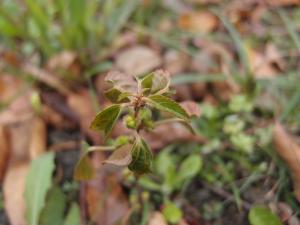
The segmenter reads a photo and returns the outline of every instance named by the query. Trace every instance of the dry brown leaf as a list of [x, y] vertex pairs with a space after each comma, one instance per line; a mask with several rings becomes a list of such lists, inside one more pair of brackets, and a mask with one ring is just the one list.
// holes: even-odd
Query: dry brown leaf
[[25, 162], [24, 164], [16, 165], [10, 168], [7, 173], [5, 177], [3, 188], [4, 200], [4, 206], [9, 219], [12, 225], [26, 225], [25, 212], [25, 202], [24, 195], [25, 185], [25, 181], [29, 166]]
[[157, 212], [159, 211], [152, 213], [150, 216], [149, 220], [148, 225], [166, 225], [168, 224], [161, 212]]
[[171, 143], [174, 143], [174, 141], [179, 142], [194, 142], [201, 143], [201, 144], [205, 142], [204, 138], [198, 135], [192, 134], [183, 124], [179, 123], [169, 123], [165, 124], [162, 124], [158, 126], [152, 131], [148, 133], [143, 133], [143, 135], [153, 150], [154, 149], [160, 149], [167, 145]]
[[67, 103], [72, 110], [77, 114], [80, 120], [80, 126], [83, 132], [94, 141], [94, 144], [99, 144], [101, 140], [100, 137], [99, 133], [95, 132], [90, 129], [90, 124], [91, 122], [94, 118], [96, 114], [92, 104], [92, 100], [88, 90], [84, 89], [80, 89], [82, 90], [78, 90], [76, 94], [74, 93], [68, 95], [67, 98]]
[[92, 161], [95, 167], [98, 168], [97, 176], [92, 180], [87, 182], [86, 184], [84, 196], [86, 202], [87, 210], [90, 220], [91, 221], [98, 225], [111, 225], [115, 224], [119, 221], [128, 213], [129, 207], [128, 201], [118, 181], [115, 173], [108, 172], [109, 167], [103, 166], [101, 165], [104, 158], [102, 154], [93, 155]]
[[133, 75], [139, 75], [150, 71], [160, 66], [162, 62], [160, 55], [156, 52], [150, 48], [141, 45], [137, 45], [126, 49], [122, 51], [117, 55], [116, 60], [116, 64], [117, 68], [128, 74]]
[[221, 0], [184, 0], [184, 1], [195, 4], [215, 4], [220, 3], [223, 1]]
[[0, 126], [0, 183], [2, 183], [5, 172], [7, 168], [10, 152], [10, 146], [9, 135], [6, 127]]
[[211, 13], [207, 11], [201, 11], [199, 12], [190, 12], [182, 14], [179, 19], [178, 24], [178, 25], [181, 29], [186, 30], [193, 32], [209, 33], [210, 32], [214, 30], [218, 25], [218, 20], [216, 16]]
[[31, 92], [29, 91], [20, 96], [17, 98], [8, 106], [4, 110], [0, 112], [0, 125], [7, 125], [22, 122], [20, 121], [25, 121], [32, 117], [33, 115], [33, 109], [31, 104], [30, 101]]
[[67, 69], [71, 66], [74, 62], [77, 56], [76, 56], [75, 52], [68, 51], [64, 51], [62, 52], [57, 54], [51, 57], [47, 63], [47, 69], [54, 70], [58, 68]]
[[278, 70], [271, 64], [272, 62], [262, 53], [253, 49], [249, 49], [248, 51], [248, 55], [250, 68], [253, 74], [256, 78], [273, 78], [278, 72]]
[[45, 123], [41, 118], [37, 117], [35, 117], [32, 122], [31, 124], [31, 128], [29, 145], [29, 149], [30, 159], [35, 159], [46, 151], [47, 143], [47, 128]]
[[17, 95], [20, 90], [22, 83], [22, 81], [14, 76], [7, 74], [0, 74], [0, 102], [7, 102]]
[[109, 158], [104, 161], [103, 163], [108, 164], [110, 164], [118, 166], [128, 166], [130, 163], [132, 159], [131, 154], [131, 149], [132, 145], [128, 144], [127, 144], [125, 145], [124, 145], [115, 150], [109, 157]]
[[164, 62], [164, 69], [170, 73], [171, 75], [183, 72], [186, 68], [187, 68], [189, 59], [187, 55], [181, 52], [174, 50], [169, 50], [164, 54], [163, 58]]
[[294, 5], [298, 5], [300, 4], [300, 0], [267, 0], [266, 2], [271, 5], [274, 6], [287, 6]]
[[195, 116], [195, 117], [199, 117], [201, 112], [200, 113], [200, 108], [198, 104], [196, 102], [192, 101], [185, 101], [180, 103], [180, 105], [183, 107], [190, 117]]
[[297, 200], [300, 201], [300, 148], [298, 144], [296, 142], [288, 133], [282, 126], [279, 122], [276, 122], [275, 125], [273, 132], [273, 141], [275, 145], [275, 148], [278, 153], [287, 164], [290, 170], [290, 172], [292, 176], [294, 186], [294, 190]]

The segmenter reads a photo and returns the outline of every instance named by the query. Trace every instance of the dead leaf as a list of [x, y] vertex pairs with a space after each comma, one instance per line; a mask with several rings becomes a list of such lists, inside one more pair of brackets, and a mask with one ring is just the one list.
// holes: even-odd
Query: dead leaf
[[179, 28], [193, 32], [209, 33], [210, 32], [214, 30], [218, 25], [218, 20], [216, 16], [211, 13], [207, 11], [200, 11], [198, 12], [193, 12], [183, 13], [180, 17], [178, 23]]
[[272, 65], [272, 61], [269, 59], [262, 53], [253, 49], [248, 49], [248, 55], [250, 68], [253, 74], [256, 78], [272, 78], [276, 76], [276, 75], [279, 71]]
[[171, 143], [178, 142], [194, 142], [203, 144], [205, 141], [205, 139], [199, 135], [193, 134], [184, 125], [180, 123], [168, 123], [166, 124], [162, 124], [158, 126], [152, 131], [148, 133], [146, 133], [142, 132], [142, 134], [153, 150], [154, 149], [160, 149], [167, 145]]
[[116, 60], [116, 64], [117, 68], [126, 73], [132, 75], [138, 75], [146, 73], [151, 71], [156, 68], [160, 66], [162, 62], [161, 58], [159, 54], [153, 50], [145, 46], [139, 45], [138, 45], [126, 49], [122, 51], [117, 55]]
[[274, 6], [284, 6], [299, 5], [300, 3], [300, 1], [298, 0], [267, 0], [266, 2], [271, 5]]
[[68, 51], [63, 51], [51, 57], [47, 63], [47, 69], [54, 70], [58, 68], [64, 69], [68, 69], [75, 60], [77, 56], [76, 55], [74, 52]]
[[74, 93], [71, 94], [67, 96], [67, 103], [72, 110], [77, 114], [80, 120], [79, 122], [81, 128], [84, 133], [94, 141], [94, 144], [100, 144], [101, 140], [100, 135], [96, 132], [92, 131], [90, 128], [90, 124], [91, 122], [94, 118], [96, 114], [92, 104], [92, 100], [88, 90], [84, 89], [80, 89], [82, 90], [78, 90], [76, 94]]
[[132, 145], [128, 144], [126, 144], [113, 151], [113, 153], [109, 156], [110, 157], [103, 162], [103, 163], [108, 164], [110, 164], [118, 166], [128, 166], [130, 163], [132, 159], [131, 154], [131, 149]]
[[20, 90], [22, 85], [22, 81], [15, 76], [14, 76], [7, 74], [1, 74], [0, 77], [0, 102], [7, 102], [17, 95]]
[[9, 159], [10, 151], [10, 146], [9, 135], [6, 127], [0, 126], [0, 183], [2, 183], [7, 167]]
[[287, 132], [278, 121], [277, 123], [276, 121], [275, 126], [273, 132], [273, 141], [275, 145], [275, 148], [278, 153], [287, 164], [290, 170], [291, 175], [293, 180], [294, 190], [297, 200], [300, 201], [300, 148], [298, 144], [296, 142]]
[[164, 62], [164, 66], [165, 70], [169, 72], [171, 75], [180, 73], [184, 71], [187, 68], [189, 59], [187, 55], [184, 53], [174, 50], [169, 50], [164, 54], [163, 58]]
[[96, 154], [98, 155], [93, 155], [92, 160], [95, 168], [98, 168], [97, 176], [92, 180], [87, 182], [86, 184], [84, 197], [86, 202], [88, 215], [91, 221], [98, 225], [111, 225], [115, 224], [119, 221], [126, 215], [129, 210], [128, 200], [123, 191], [118, 181], [116, 174], [108, 171], [109, 167], [103, 166], [102, 164], [103, 158], [103, 154]]
[[221, 0], [184, 0], [184, 1], [195, 4], [204, 4], [202, 5], [209, 4], [215, 4], [220, 3], [223, 1]]
[[28, 91], [25, 93], [23, 93], [23, 95], [18, 97], [8, 106], [2, 111], [0, 111], [0, 125], [6, 125], [18, 123], [22, 121], [26, 121], [27, 120], [33, 116], [33, 110], [32, 106], [30, 102], [30, 97], [32, 92]]
[[150, 216], [149, 220], [148, 225], [166, 225], [168, 224], [161, 212], [155, 211], [157, 212], [152, 213]]
[[199, 117], [201, 112], [200, 113], [200, 108], [198, 104], [196, 102], [192, 101], [185, 101], [180, 103], [180, 105], [183, 107], [190, 117], [195, 116], [195, 117]]
[[35, 117], [32, 122], [31, 124], [31, 128], [29, 145], [29, 149], [30, 159], [35, 159], [39, 156], [46, 151], [47, 145], [47, 128], [45, 123], [41, 118], [37, 117]]
[[26, 225], [25, 212], [25, 202], [24, 198], [25, 182], [29, 166], [25, 163], [13, 166], [9, 170], [5, 177], [3, 186], [4, 200], [4, 206], [9, 219], [12, 225]]

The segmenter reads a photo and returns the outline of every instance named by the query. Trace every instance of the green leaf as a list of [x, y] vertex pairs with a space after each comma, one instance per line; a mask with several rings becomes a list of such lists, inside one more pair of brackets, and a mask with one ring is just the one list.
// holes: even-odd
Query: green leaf
[[80, 217], [80, 210], [78, 204], [74, 202], [75, 203], [72, 203], [71, 207], [67, 215], [66, 220], [65, 219], [64, 225], [77, 225], [81, 224]]
[[258, 206], [251, 208], [249, 215], [249, 220], [251, 224], [252, 225], [283, 225], [283, 224], [277, 216], [270, 211], [267, 207], [261, 206]]
[[200, 154], [194, 154], [189, 156], [181, 163], [177, 176], [178, 180], [178, 183], [180, 183], [188, 179], [190, 179], [197, 175], [197, 174], [200, 170], [202, 166], [202, 161], [199, 155]]
[[189, 120], [189, 117], [187, 113], [178, 103], [171, 99], [162, 95], [152, 95], [146, 99], [149, 103], [151, 105], [159, 110], [165, 111], [170, 113], [177, 117], [185, 120]]
[[159, 91], [163, 92], [159, 94], [162, 94], [169, 91], [170, 79], [169, 75], [161, 70], [159, 70], [145, 76], [142, 80], [141, 82], [144, 93], [150, 94], [148, 93], [154, 94]]
[[131, 152], [132, 160], [128, 167], [130, 170], [137, 174], [142, 174], [146, 173], [151, 172], [152, 166], [153, 156], [151, 151], [145, 141], [139, 138], [137, 138], [132, 147]]
[[172, 202], [168, 202], [164, 207], [163, 212], [163, 214], [166, 220], [169, 222], [173, 224], [177, 224], [181, 219], [183, 215], [182, 211], [173, 203]]
[[30, 166], [29, 172], [26, 179], [25, 193], [25, 197], [26, 205], [27, 213], [26, 211], [28, 225], [38, 225], [40, 215], [45, 203], [47, 193], [51, 185], [52, 174], [54, 170], [55, 166], [54, 161], [54, 155], [51, 151], [50, 153], [45, 154], [38, 158], [33, 161]]
[[92, 167], [92, 163], [89, 158], [88, 153], [89, 152], [86, 152], [77, 163], [77, 164], [75, 168], [74, 175], [74, 179], [77, 180], [87, 180], [92, 179], [95, 175], [95, 170], [93, 166]]
[[46, 204], [41, 214], [40, 221], [39, 225], [53, 225], [54, 220], [56, 225], [61, 225], [63, 224], [65, 205], [66, 207], [66, 197], [62, 191], [58, 186], [54, 186], [49, 192], [47, 198]]
[[119, 166], [128, 166], [132, 160], [131, 153], [131, 147], [133, 147], [129, 144], [125, 144], [127, 145], [124, 145], [115, 150], [109, 157], [108, 159], [103, 162], [103, 163], [116, 165]]
[[121, 112], [121, 106], [118, 104], [105, 108], [104, 110], [97, 114], [95, 118], [91, 124], [91, 129], [96, 130], [104, 131], [105, 137], [107, 137], [110, 133], [118, 118]]
[[122, 91], [116, 88], [111, 88], [111, 89], [105, 92], [105, 95], [111, 102], [116, 103], [121, 103], [128, 102], [131, 100], [127, 97], [130, 96], [130, 93], [126, 92], [122, 92]]

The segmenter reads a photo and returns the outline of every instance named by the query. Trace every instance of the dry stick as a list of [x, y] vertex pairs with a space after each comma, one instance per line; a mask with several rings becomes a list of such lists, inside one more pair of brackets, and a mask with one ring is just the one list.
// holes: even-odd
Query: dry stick
[[29, 63], [22, 63], [21, 66], [22, 70], [30, 75], [36, 79], [42, 82], [55, 89], [64, 95], [68, 95], [72, 93], [71, 92], [68, 88], [63, 85], [61, 80], [58, 77], [58, 76], [51, 73], [43, 69], [41, 69]]
[[[204, 186], [205, 188], [210, 190], [211, 191], [224, 198], [226, 198], [227, 201], [232, 201], [234, 200], [234, 196], [228, 192], [223, 189], [217, 187], [213, 187], [205, 183], [204, 182]], [[241, 203], [243, 207], [247, 210], [250, 210], [251, 206], [251, 203], [248, 202], [244, 200], [242, 200]]]

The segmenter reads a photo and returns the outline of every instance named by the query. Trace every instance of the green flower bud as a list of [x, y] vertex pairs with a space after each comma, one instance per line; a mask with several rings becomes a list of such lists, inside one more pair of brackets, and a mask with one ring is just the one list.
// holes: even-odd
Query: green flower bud
[[124, 120], [126, 127], [130, 129], [135, 129], [137, 125], [136, 120], [133, 116], [129, 115], [127, 115]]

